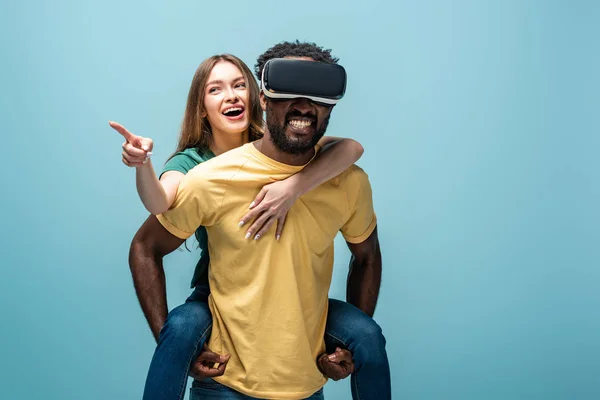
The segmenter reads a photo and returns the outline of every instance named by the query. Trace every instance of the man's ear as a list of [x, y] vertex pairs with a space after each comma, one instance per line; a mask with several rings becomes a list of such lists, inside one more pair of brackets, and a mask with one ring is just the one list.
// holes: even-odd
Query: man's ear
[[263, 92], [261, 91], [259, 95], [260, 103], [261, 107], [264, 112], [266, 112], [266, 98]]

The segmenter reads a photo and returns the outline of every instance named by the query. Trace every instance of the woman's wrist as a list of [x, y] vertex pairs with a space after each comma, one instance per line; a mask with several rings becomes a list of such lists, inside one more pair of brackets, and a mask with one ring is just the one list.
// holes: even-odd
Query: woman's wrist
[[305, 194], [308, 190], [307, 181], [300, 172], [289, 177], [288, 179], [288, 183], [290, 186], [291, 191], [295, 196], [295, 200]]
[[151, 161], [149, 158], [145, 163], [135, 166], [136, 170], [145, 171], [149, 170], [153, 170], [153, 166]]

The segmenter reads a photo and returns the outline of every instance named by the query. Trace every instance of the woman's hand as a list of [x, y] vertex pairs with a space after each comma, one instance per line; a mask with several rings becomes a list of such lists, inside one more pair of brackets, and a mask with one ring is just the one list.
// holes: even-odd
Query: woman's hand
[[253, 238], [257, 240], [264, 235], [275, 221], [277, 221], [276, 238], [278, 241], [282, 234], [287, 214], [289, 210], [302, 193], [296, 179], [292, 176], [282, 181], [278, 181], [264, 186], [250, 206], [251, 211], [243, 216], [239, 224], [241, 226], [247, 223], [254, 221], [246, 233], [246, 238]]
[[148, 160], [152, 154], [153, 143], [152, 139], [135, 135], [127, 130], [125, 127], [118, 123], [111, 121], [110, 120], [109, 125], [124, 137], [126, 141], [122, 145], [123, 150], [122, 155], [122, 161], [126, 166], [139, 168], [144, 165]]

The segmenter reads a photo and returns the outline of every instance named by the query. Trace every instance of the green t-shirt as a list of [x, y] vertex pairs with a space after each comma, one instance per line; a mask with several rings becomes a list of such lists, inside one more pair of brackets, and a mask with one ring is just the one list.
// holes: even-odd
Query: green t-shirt
[[[172, 158], [168, 160], [163, 169], [161, 175], [168, 171], [177, 171], [186, 174], [197, 165], [216, 156], [210, 149], [199, 151], [195, 148], [190, 148], [175, 154]], [[205, 227], [201, 227], [196, 230], [195, 235], [198, 242], [201, 253], [200, 259], [196, 266], [191, 283], [191, 287], [193, 288], [200, 284], [208, 286], [208, 269], [209, 261], [207, 233]]]

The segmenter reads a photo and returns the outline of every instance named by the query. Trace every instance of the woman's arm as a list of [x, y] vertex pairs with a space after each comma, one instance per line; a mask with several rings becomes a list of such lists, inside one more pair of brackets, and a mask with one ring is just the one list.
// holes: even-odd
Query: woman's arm
[[173, 203], [176, 195], [179, 184], [184, 175], [181, 171], [169, 171], [164, 173], [159, 181], [156, 175], [150, 159], [151, 152], [153, 145], [152, 139], [138, 136], [130, 132], [122, 125], [111, 121], [110, 126], [122, 135], [126, 141], [122, 146], [123, 150], [122, 156], [122, 160], [125, 165], [136, 168], [136, 187], [141, 200], [146, 209], [152, 214], [157, 215], [169, 209]]
[[276, 237], [278, 241], [283, 229], [287, 212], [299, 197], [340, 174], [356, 162], [362, 155], [364, 150], [361, 144], [354, 140], [329, 137], [324, 137], [318, 144], [323, 148], [311, 163], [298, 173], [284, 180], [264, 186], [250, 206], [251, 210], [240, 220], [240, 226], [257, 218], [246, 232], [246, 238], [252, 237], [256, 240], [262, 236], [276, 220], [277, 223]]
[[161, 214], [169, 209], [173, 203], [178, 189], [179, 184], [184, 176], [183, 172], [175, 171], [168, 171], [163, 174], [159, 180], [156, 175], [150, 161], [141, 167], [136, 168], [136, 187], [141, 200], [147, 210], [151, 213], [155, 215]]
[[312, 162], [307, 165], [303, 170], [287, 179], [291, 181], [298, 192], [297, 198], [340, 174], [359, 160], [364, 152], [362, 145], [358, 142], [352, 139], [331, 137], [323, 137], [318, 143], [322, 149]]

